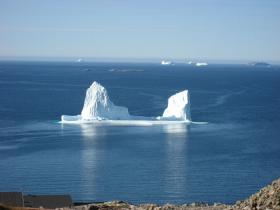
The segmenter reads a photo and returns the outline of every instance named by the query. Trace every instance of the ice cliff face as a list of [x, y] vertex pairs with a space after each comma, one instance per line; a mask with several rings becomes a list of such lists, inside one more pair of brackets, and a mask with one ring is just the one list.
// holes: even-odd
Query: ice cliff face
[[168, 105], [166, 109], [165, 109], [161, 118], [163, 119], [178, 120], [186, 121], [187, 120], [191, 120], [190, 113], [190, 106], [189, 95], [188, 90], [185, 90], [183, 91], [171, 96], [168, 100]]
[[111, 119], [118, 120], [129, 119], [130, 117], [128, 110], [126, 107], [117, 106], [113, 104], [110, 100], [106, 89], [98, 83], [97, 82], [93, 82], [93, 84], [87, 90], [83, 108], [81, 114], [82, 119], [85, 120], [94, 120]]

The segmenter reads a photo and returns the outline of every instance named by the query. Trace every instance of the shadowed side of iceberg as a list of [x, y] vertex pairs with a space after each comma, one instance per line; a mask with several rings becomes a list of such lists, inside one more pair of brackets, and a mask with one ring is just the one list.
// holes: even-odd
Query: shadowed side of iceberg
[[110, 100], [107, 91], [103, 86], [96, 82], [93, 83], [87, 90], [85, 99], [82, 111], [80, 115], [71, 116], [67, 115], [61, 115], [61, 123], [77, 123], [102, 122], [107, 121], [111, 123], [115, 121], [121, 123], [134, 123], [138, 124], [137, 120], [138, 121], [143, 121], [153, 123], [151, 124], [167, 123], [172, 121], [188, 123], [190, 122], [190, 110], [189, 93], [187, 89], [174, 95], [169, 98], [167, 107], [164, 111], [162, 116], [156, 117], [150, 117], [134, 116], [130, 115], [127, 108], [121, 106], [117, 106], [112, 102]]

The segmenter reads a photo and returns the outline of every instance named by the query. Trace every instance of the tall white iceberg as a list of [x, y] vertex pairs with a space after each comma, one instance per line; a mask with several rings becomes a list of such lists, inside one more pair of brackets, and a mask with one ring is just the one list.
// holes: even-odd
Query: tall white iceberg
[[185, 121], [187, 120], [191, 120], [190, 113], [190, 106], [189, 95], [188, 90], [185, 90], [183, 91], [171, 96], [168, 100], [168, 105], [166, 109], [165, 109], [161, 118], [161, 119], [180, 120]]
[[117, 106], [112, 102], [110, 100], [107, 91], [103, 86], [96, 82], [93, 83], [87, 90], [85, 99], [82, 111], [80, 115], [73, 116], [65, 115], [61, 115], [61, 121], [62, 123], [99, 121], [102, 120], [135, 120], [139, 121], [143, 120], [158, 121], [190, 121], [190, 106], [188, 90], [185, 90], [176, 94], [172, 96], [168, 99], [168, 106], [164, 111], [162, 116], [158, 117], [149, 117], [131, 116], [128, 111], [126, 107]]
[[126, 107], [117, 106], [113, 104], [110, 100], [106, 89], [98, 83], [97, 82], [93, 82], [93, 84], [87, 90], [83, 108], [81, 114], [82, 119], [87, 120], [98, 120], [107, 119], [118, 120], [129, 119], [130, 116]]

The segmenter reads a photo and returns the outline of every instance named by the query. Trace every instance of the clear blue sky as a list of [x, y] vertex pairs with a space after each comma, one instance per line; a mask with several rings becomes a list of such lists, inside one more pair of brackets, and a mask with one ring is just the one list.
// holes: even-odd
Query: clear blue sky
[[139, 58], [190, 58], [224, 60], [260, 60], [265, 61], [269, 60], [280, 61], [280, 0], [98, 0], [45, 0], [0, 0], [0, 57], [34, 56], [39, 57], [76, 57]]

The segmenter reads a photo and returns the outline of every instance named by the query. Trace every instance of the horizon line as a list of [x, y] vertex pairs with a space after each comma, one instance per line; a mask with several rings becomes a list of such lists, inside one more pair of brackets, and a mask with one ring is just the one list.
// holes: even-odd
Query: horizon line
[[76, 56], [0, 56], [0, 61], [50, 61], [73, 62], [77, 62], [77, 60], [81, 59], [83, 63], [92, 62], [141, 62], [139, 63], [148, 62], [157, 63], [163, 60], [169, 60], [173, 62], [184, 63], [191, 61], [196, 62], [206, 62], [218, 64], [247, 64], [251, 62], [264, 62], [274, 64], [280, 64], [280, 60], [276, 60], [262, 59], [263, 60], [257, 59], [219, 59], [197, 58], [172, 58], [167, 56], [162, 58], [156, 57], [104, 57]]

